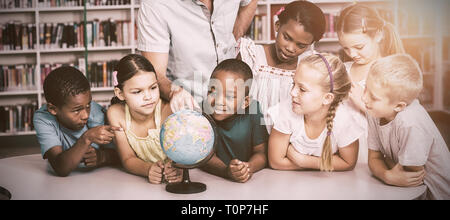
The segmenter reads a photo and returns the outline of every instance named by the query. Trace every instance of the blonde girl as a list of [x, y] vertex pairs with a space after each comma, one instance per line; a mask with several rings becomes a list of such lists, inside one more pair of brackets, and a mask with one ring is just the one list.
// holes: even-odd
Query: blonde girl
[[310, 169], [326, 171], [335, 171], [352, 170], [356, 164], [358, 153], [358, 139], [364, 130], [351, 120], [354, 111], [340, 104], [347, 96], [352, 86], [344, 65], [336, 56], [328, 54], [315, 54], [305, 58], [299, 65], [294, 76], [294, 83], [291, 93], [292, 99], [283, 101], [269, 110], [269, 116], [274, 125], [269, 138], [269, 148], [268, 152], [269, 164], [273, 169], [288, 170], [299, 170]]
[[[339, 19], [337, 23], [337, 30], [339, 41], [345, 52], [353, 61], [344, 63], [352, 81], [352, 88], [349, 94], [349, 99], [343, 103], [361, 113], [354, 114], [354, 120], [367, 131], [367, 121], [365, 115], [366, 109], [362, 99], [363, 92], [365, 88], [366, 81], [369, 69], [372, 63], [378, 59], [389, 55], [403, 53], [405, 52], [400, 38], [392, 24], [383, 19], [375, 8], [362, 4], [357, 3], [344, 8], [340, 13]], [[367, 163], [367, 133], [366, 131], [360, 139], [360, 159]]]

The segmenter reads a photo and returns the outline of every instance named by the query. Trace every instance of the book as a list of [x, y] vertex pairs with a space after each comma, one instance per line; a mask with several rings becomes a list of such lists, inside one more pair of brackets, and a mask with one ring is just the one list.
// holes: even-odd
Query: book
[[0, 65], [0, 91], [11, 91], [28, 90], [32, 90], [36, 89], [35, 80], [35, 65], [29, 64], [20, 64], [16, 65]]
[[32, 121], [34, 113], [37, 109], [37, 104], [35, 102], [27, 104], [22, 104], [11, 106], [0, 106], [0, 133], [6, 133], [21, 132], [30, 131], [34, 130], [33, 122]]

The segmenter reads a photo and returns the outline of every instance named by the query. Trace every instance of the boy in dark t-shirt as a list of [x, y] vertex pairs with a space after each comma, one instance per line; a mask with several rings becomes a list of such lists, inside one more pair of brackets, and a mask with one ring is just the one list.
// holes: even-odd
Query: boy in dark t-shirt
[[214, 155], [211, 160], [202, 167], [202, 169], [212, 174], [233, 180], [239, 182], [246, 182], [251, 178], [252, 174], [266, 167], [267, 161], [267, 146], [268, 134], [263, 121], [263, 117], [258, 102], [249, 98], [249, 89], [251, 88], [252, 72], [249, 66], [240, 60], [234, 59], [229, 59], [220, 63], [213, 71], [208, 88], [209, 88], [207, 98], [203, 105], [204, 111], [213, 118], [217, 126], [218, 139], [218, 144]]

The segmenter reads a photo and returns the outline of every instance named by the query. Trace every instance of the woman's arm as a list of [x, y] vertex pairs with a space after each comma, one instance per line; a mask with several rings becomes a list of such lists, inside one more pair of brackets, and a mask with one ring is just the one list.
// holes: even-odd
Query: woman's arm
[[[334, 171], [346, 171], [354, 169], [357, 161], [358, 155], [358, 149], [359, 143], [357, 139], [356, 141], [347, 146], [342, 148], [339, 148], [338, 153], [333, 155], [332, 160], [332, 164]], [[298, 152], [291, 146], [288, 149], [288, 158], [292, 161], [298, 166], [305, 168], [319, 170], [320, 168], [320, 164], [321, 158], [316, 156], [311, 156], [302, 154]]]
[[280, 132], [275, 129], [272, 129], [269, 139], [268, 154], [269, 166], [274, 169], [283, 170], [301, 170], [302, 168], [291, 161], [287, 156], [287, 152], [290, 142], [290, 134], [285, 134]]
[[252, 0], [248, 5], [241, 7], [240, 8], [237, 15], [233, 30], [233, 34], [236, 40], [243, 36], [249, 27], [252, 21], [256, 11], [258, 0]]

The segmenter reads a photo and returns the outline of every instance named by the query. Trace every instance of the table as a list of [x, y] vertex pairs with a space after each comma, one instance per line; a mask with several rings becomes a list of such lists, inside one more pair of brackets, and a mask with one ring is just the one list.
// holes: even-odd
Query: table
[[27, 199], [116, 199], [201, 200], [291, 200], [314, 199], [415, 199], [425, 192], [427, 186], [411, 187], [405, 188], [386, 185], [372, 176], [366, 163], [359, 163], [353, 171], [331, 173], [315, 171], [278, 171], [267, 168], [258, 172], [246, 183], [237, 183], [209, 174], [198, 169], [189, 170], [191, 181], [204, 183], [208, 186], [206, 191], [195, 194], [173, 194], [165, 191], [165, 184], [154, 185], [148, 182], [146, 178], [130, 174], [121, 169], [112, 167], [104, 167], [90, 171], [74, 171], [67, 177], [59, 177], [55, 175], [47, 161], [42, 159], [40, 154], [30, 155], [0, 159], [0, 185], [10, 191], [14, 200]]

